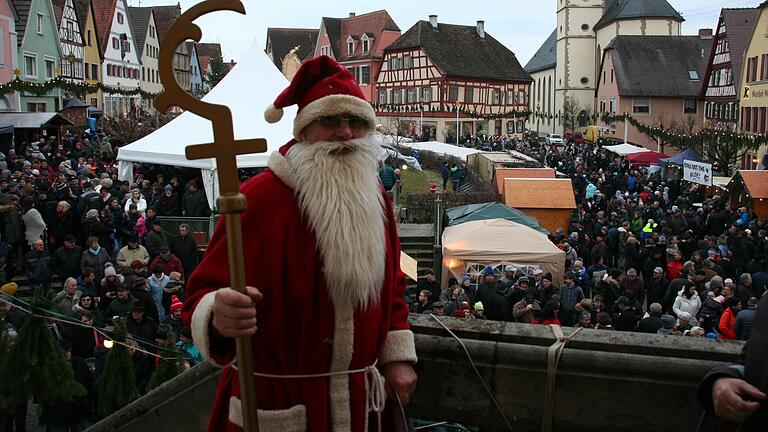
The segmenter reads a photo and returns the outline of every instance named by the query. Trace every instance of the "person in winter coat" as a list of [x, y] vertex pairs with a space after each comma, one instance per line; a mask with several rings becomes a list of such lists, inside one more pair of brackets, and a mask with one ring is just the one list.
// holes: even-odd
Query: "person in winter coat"
[[737, 297], [734, 296], [726, 300], [724, 305], [725, 309], [720, 319], [718, 328], [721, 339], [732, 340], [736, 340], [737, 336], [735, 330], [737, 315], [741, 309], [741, 300]]
[[170, 278], [165, 274], [164, 274], [162, 266], [159, 265], [153, 268], [153, 275], [147, 279], [147, 288], [151, 296], [155, 303], [160, 320], [165, 319], [165, 310], [163, 306], [163, 290], [170, 281]]
[[164, 186], [163, 191], [159, 199], [157, 206], [157, 214], [160, 216], [180, 216], [181, 214], [179, 198], [177, 194], [173, 192], [173, 187], [169, 184]]
[[144, 246], [140, 245], [137, 236], [133, 234], [127, 238], [127, 245], [120, 249], [117, 258], [117, 264], [120, 271], [126, 271], [130, 269], [131, 263], [136, 260], [140, 261], [145, 266], [149, 264], [149, 254]]
[[622, 290], [622, 293], [626, 293], [628, 291], [632, 292], [635, 299], [641, 304], [643, 304], [645, 297], [645, 290], [643, 282], [639, 278], [635, 269], [631, 268], [627, 270], [626, 275], [622, 280], [620, 285]]
[[[77, 303], [72, 306], [72, 314], [76, 317], [82, 315], [83, 312], [87, 312], [90, 316], [93, 325], [100, 327], [105, 324], [105, 319], [103, 314], [97, 306], [97, 302], [95, 297], [89, 294], [82, 294]], [[87, 357], [92, 357], [93, 353]]]
[[100, 246], [98, 237], [91, 236], [86, 239], [87, 250], [83, 251], [81, 259], [81, 271], [86, 268], [90, 268], [94, 270], [96, 275], [96, 280], [99, 281], [104, 277], [105, 264], [111, 260], [107, 250]]
[[721, 296], [716, 296], [714, 292], [710, 291], [702, 304], [697, 317], [698, 325], [703, 328], [707, 333], [711, 333], [719, 323], [720, 317], [723, 311], [723, 302], [726, 300]]
[[80, 264], [82, 256], [82, 248], [77, 246], [75, 238], [71, 233], [63, 237], [63, 245], [54, 251], [52, 263], [54, 272], [58, 274], [61, 279], [65, 279], [69, 277], [78, 277], [81, 273], [81, 269]]
[[734, 329], [736, 335], [739, 340], [748, 340], [750, 336], [757, 310], [758, 298], [753, 297], [748, 300], [747, 307], [738, 312]]
[[560, 322], [565, 326], [573, 326], [576, 322], [576, 306], [584, 298], [584, 294], [581, 288], [575, 284], [575, 275], [571, 272], [567, 272], [564, 276], [564, 283], [560, 293], [561, 300], [560, 309]]
[[617, 299], [616, 304], [619, 311], [618, 313], [613, 321], [613, 329], [620, 331], [635, 331], [638, 322], [637, 317], [633, 309], [631, 300], [627, 296], [622, 296]]
[[56, 218], [49, 228], [49, 233], [55, 246], [60, 246], [66, 237], [78, 232], [78, 222], [75, 215], [72, 212], [70, 203], [63, 200], [58, 202], [56, 209]]
[[162, 228], [160, 221], [155, 220], [151, 227], [151, 231], [146, 235], [145, 242], [146, 249], [150, 256], [150, 259], [153, 259], [160, 254], [161, 247], [170, 245], [170, 238], [166, 232]]
[[206, 217], [210, 212], [206, 197], [205, 192], [199, 189], [197, 183], [196, 179], [192, 179], [187, 184], [187, 191], [182, 195], [181, 206], [182, 215], [188, 217]]
[[169, 247], [166, 245], [162, 245], [159, 251], [159, 255], [151, 262], [150, 267], [152, 269], [161, 268], [163, 273], [167, 275], [173, 272], [179, 272], [184, 279], [185, 275], [185, 272], [181, 262], [178, 258], [171, 253]]
[[49, 252], [45, 248], [43, 240], [39, 239], [34, 241], [32, 250], [25, 255], [25, 265], [29, 282], [33, 286], [42, 285], [46, 292], [50, 287], [52, 272], [52, 259]]
[[118, 275], [114, 267], [111, 263], [107, 263], [105, 267], [104, 274], [105, 275], [100, 284], [100, 296], [103, 298], [114, 298], [119, 287], [125, 283], [125, 277], [121, 274]]
[[147, 203], [145, 199], [138, 188], [131, 189], [131, 194], [130, 198], [126, 202], [124, 208], [125, 213], [129, 213], [131, 204], [136, 204], [136, 210], [139, 215], [143, 215], [145, 212], [147, 207]]
[[538, 301], [537, 302], [532, 294], [528, 294], [513, 306], [513, 315], [516, 322], [529, 323], [533, 322], [534, 316], [543, 310]]
[[560, 301], [557, 299], [550, 299], [545, 305], [539, 313], [535, 315], [531, 323], [534, 324], [549, 325], [553, 324], [560, 325], [560, 321], [558, 317], [560, 314]]
[[496, 280], [491, 267], [488, 267], [484, 273], [484, 281], [478, 288], [478, 298], [484, 305], [486, 315], [489, 320], [508, 321], [512, 321], [512, 305], [505, 293], [505, 291]]
[[[673, 311], [675, 315], [679, 317], [682, 312], [688, 312], [692, 317], [696, 317], [701, 307], [701, 300], [696, 291], [695, 286], [691, 283], [685, 285], [683, 289], [681, 289], [673, 305]], [[691, 325], [698, 325], [698, 321], [694, 318], [692, 318]]]
[[[170, 245], [171, 252], [180, 260], [184, 269], [183, 273], [187, 279], [199, 262], [198, 257], [198, 247], [197, 243], [190, 233], [188, 224], [184, 223], [179, 226], [179, 235], [173, 238]], [[170, 272], [166, 272], [168, 275]]]

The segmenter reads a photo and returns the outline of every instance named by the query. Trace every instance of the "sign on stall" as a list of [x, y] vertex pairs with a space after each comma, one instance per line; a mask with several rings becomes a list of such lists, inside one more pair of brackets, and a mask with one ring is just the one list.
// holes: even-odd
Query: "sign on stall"
[[707, 186], [712, 186], [713, 182], [712, 171], [712, 165], [710, 164], [688, 160], [684, 160], [683, 163], [684, 167], [683, 171], [684, 175], [683, 179], [690, 182]]

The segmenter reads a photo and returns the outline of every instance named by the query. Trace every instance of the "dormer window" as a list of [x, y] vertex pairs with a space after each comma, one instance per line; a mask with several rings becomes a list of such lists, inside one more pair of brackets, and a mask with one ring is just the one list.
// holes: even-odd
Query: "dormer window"
[[371, 49], [372, 44], [374, 39], [372, 35], [368, 33], [364, 33], [361, 38], [362, 46], [362, 52], [363, 54], [367, 54]]
[[355, 51], [355, 45], [353, 41], [349, 42], [348, 43], [348, 55], [353, 55]]

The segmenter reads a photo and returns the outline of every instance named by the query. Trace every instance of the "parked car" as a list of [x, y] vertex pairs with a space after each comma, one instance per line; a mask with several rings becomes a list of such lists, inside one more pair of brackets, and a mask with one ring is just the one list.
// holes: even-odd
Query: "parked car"
[[549, 145], [555, 144], [558, 145], [563, 145], [564, 143], [562, 136], [558, 134], [548, 134], [546, 137], [546, 143]]

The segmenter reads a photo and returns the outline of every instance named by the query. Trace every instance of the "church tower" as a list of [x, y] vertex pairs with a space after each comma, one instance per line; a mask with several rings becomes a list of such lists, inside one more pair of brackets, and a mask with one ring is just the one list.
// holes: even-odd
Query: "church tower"
[[557, 65], [555, 77], [555, 112], [559, 113], [557, 121], [557, 130], [561, 131], [563, 122], [561, 118], [564, 100], [566, 96], [575, 100], [578, 105], [578, 111], [587, 111], [590, 115], [594, 113], [597, 68], [597, 45], [594, 27], [601, 19], [604, 13], [605, 0], [557, 0]]

